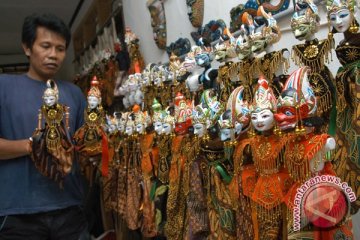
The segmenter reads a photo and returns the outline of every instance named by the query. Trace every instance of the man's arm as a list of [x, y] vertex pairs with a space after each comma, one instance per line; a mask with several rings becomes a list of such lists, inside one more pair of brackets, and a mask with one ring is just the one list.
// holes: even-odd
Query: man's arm
[[32, 152], [31, 142], [29, 139], [15, 140], [8, 140], [1, 138], [0, 139], [0, 160], [5, 160], [19, 157], [27, 155], [28, 155]]

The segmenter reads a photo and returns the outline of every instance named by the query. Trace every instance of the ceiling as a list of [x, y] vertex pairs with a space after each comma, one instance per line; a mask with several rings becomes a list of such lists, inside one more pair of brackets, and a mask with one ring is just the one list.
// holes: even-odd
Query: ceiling
[[21, 30], [24, 18], [33, 13], [51, 13], [55, 14], [64, 20], [64, 22], [70, 26], [72, 26], [84, 1], [85, 0], [8, 0], [0, 0], [0, 21], [1, 25], [0, 32], [0, 65], [16, 64], [22, 61], [24, 55], [21, 46]]

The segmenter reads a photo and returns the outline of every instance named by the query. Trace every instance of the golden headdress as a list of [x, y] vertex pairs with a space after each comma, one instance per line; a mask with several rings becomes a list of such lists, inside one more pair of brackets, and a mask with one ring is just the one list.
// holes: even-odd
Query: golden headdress
[[152, 108], [153, 112], [152, 119], [153, 122], [161, 122], [162, 120], [162, 107], [161, 105], [155, 97], [153, 100]]
[[99, 100], [99, 105], [101, 102], [101, 93], [98, 86], [99, 86], [99, 81], [98, 81], [96, 76], [94, 76], [91, 82], [91, 86], [89, 91], [88, 92], [88, 96], [93, 96], [98, 98]]
[[167, 123], [171, 125], [173, 128], [175, 124], [175, 117], [171, 115], [172, 114], [168, 111], [168, 107], [166, 110], [162, 112], [162, 121], [163, 123]]
[[296, 28], [301, 24], [310, 24], [311, 30], [314, 34], [317, 31], [320, 23], [320, 19], [317, 7], [311, 0], [301, 0], [296, 3], [295, 12], [292, 17], [291, 20], [291, 27], [292, 29]]
[[151, 120], [149, 116], [146, 112], [141, 111], [140, 106], [136, 104], [133, 107], [134, 116], [135, 116], [134, 124], [136, 125], [140, 124], [144, 124], [145, 127], [149, 126], [151, 124]]
[[272, 112], [276, 112], [277, 106], [276, 108], [277, 102], [276, 98], [272, 90], [269, 85], [268, 81], [262, 77], [260, 77], [258, 81], [258, 83], [256, 91], [254, 97], [253, 103], [251, 107], [251, 112], [260, 112], [263, 110], [268, 109], [272, 111]]
[[204, 108], [201, 103], [200, 105], [195, 106], [193, 112], [192, 111], [192, 116], [193, 124], [200, 124], [198, 123], [205, 125], [206, 128], [209, 127], [208, 124], [210, 121], [210, 111], [208, 108]]
[[[269, 44], [275, 43], [280, 40], [281, 34], [281, 32], [276, 20], [275, 19], [272, 15], [271, 13], [267, 13], [261, 5], [258, 9], [257, 13], [258, 17], [263, 17], [265, 20], [265, 22], [261, 24], [257, 24], [260, 25], [256, 28], [254, 33], [250, 33], [250, 37], [251, 41], [255, 41], [261, 39], [265, 39], [268, 45]], [[253, 21], [257, 22], [256, 19]]]
[[244, 87], [242, 86], [238, 86], [240, 87], [235, 88], [228, 98], [226, 109], [230, 109], [231, 111], [233, 124], [236, 121], [245, 125], [247, 125], [250, 121], [250, 113], [249, 106], [248, 102], [244, 99]]
[[356, 5], [356, 1], [354, 0], [327, 0], [326, 3], [327, 10], [329, 15], [334, 12], [336, 12], [342, 9], [347, 9], [351, 11], [353, 13]]
[[234, 123], [232, 119], [231, 112], [230, 108], [220, 115], [218, 122], [220, 128], [223, 129], [230, 129], [234, 128]]

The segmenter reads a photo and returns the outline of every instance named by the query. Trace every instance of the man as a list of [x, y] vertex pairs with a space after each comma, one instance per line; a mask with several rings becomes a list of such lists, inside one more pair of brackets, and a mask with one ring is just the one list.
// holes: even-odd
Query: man
[[[48, 14], [39, 15], [34, 14], [25, 18], [22, 31], [22, 45], [25, 53], [29, 60], [29, 71], [23, 75], [0, 75], [0, 239], [79, 239], [81, 234], [86, 230], [86, 222], [81, 205], [83, 201], [84, 191], [76, 161], [74, 161], [71, 172], [64, 178], [63, 189], [54, 181], [40, 174], [36, 169], [29, 155], [32, 150], [30, 138], [37, 126], [38, 112], [42, 105], [42, 96], [46, 87], [46, 81], [53, 78], [62, 64], [65, 57], [65, 53], [70, 41], [70, 32], [67, 26], [56, 16]], [[86, 102], [81, 90], [72, 83], [63, 81], [56, 81], [59, 92], [59, 103], [70, 107], [70, 116], [69, 125], [71, 134], [83, 124], [83, 114]]]

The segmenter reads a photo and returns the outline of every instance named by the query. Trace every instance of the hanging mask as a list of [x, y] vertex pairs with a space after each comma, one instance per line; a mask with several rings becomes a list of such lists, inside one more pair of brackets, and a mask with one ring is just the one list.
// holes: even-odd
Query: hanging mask
[[310, 1], [312, 0], [306, 0], [305, 2], [301, 1], [297, 2], [296, 5], [295, 10], [296, 10], [291, 19], [291, 26], [294, 36], [299, 40], [305, 40], [309, 39], [312, 35], [318, 31], [320, 20], [317, 7]]
[[153, 35], [156, 45], [161, 49], [166, 49], [167, 37], [166, 21], [164, 5], [162, 0], [148, 0], [147, 2], [147, 6], [149, 10], [151, 18], [151, 25], [153, 29]]
[[204, 0], [186, 0], [186, 1], [188, 12], [189, 19], [191, 23], [194, 27], [201, 27], [202, 25], [204, 13]]

